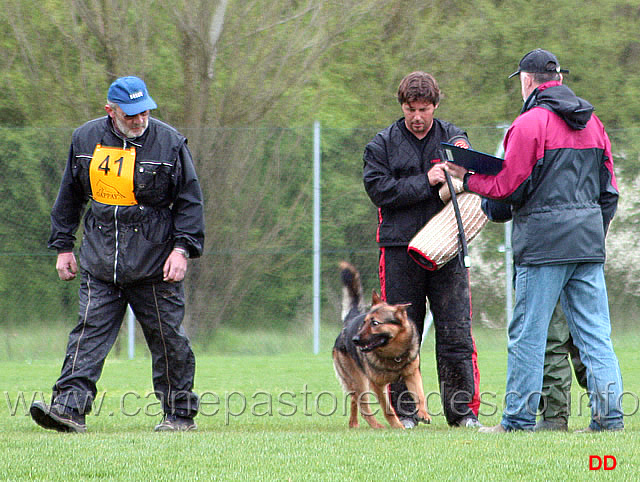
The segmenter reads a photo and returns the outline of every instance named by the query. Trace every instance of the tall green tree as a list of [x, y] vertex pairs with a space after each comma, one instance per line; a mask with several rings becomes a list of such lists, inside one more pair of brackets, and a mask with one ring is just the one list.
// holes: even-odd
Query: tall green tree
[[[638, 97], [640, 57], [639, 6], [636, 0], [564, 0], [541, 12], [540, 6], [524, 0], [427, 0], [334, 0], [140, 0], [6, 0], [0, 6], [0, 147], [4, 153], [5, 213], [25, 213], [24, 220], [7, 215], [0, 223], [5, 253], [45, 247], [49, 210], [55, 196], [54, 179], [62, 172], [71, 128], [104, 112], [105, 92], [114, 77], [132, 74], [144, 77], [159, 107], [153, 114], [179, 128], [188, 136], [206, 197], [208, 226], [205, 258], [191, 265], [188, 281], [192, 330], [207, 334], [224, 322], [246, 323], [252, 308], [245, 300], [260, 298], [264, 313], [284, 310], [290, 319], [308, 294], [309, 252], [311, 245], [311, 141], [313, 120], [323, 123], [323, 231], [328, 249], [324, 277], [330, 285], [332, 256], [347, 253], [365, 266], [375, 265], [375, 254], [370, 253], [376, 214], [362, 190], [360, 175], [363, 145], [380, 129], [402, 115], [394, 95], [401, 77], [415, 69], [434, 73], [445, 95], [436, 114], [468, 130], [474, 147], [493, 153], [502, 131], [496, 127], [517, 117], [521, 104], [518, 81], [507, 79], [524, 53], [538, 46], [552, 50], [570, 71], [565, 83], [592, 103], [611, 134], [621, 186], [635, 182], [640, 148], [635, 126], [640, 110]], [[494, 267], [502, 262], [496, 248], [502, 232], [487, 228], [485, 237], [478, 240], [483, 277], [496, 279]], [[621, 204], [620, 229], [614, 220], [611, 232], [631, 233], [637, 210], [636, 202]], [[43, 259], [30, 266], [31, 279], [45, 278], [51, 260]], [[7, 255], [0, 264], [0, 281], [16, 279]], [[627, 286], [622, 264], [612, 262], [608, 274]], [[18, 181], [37, 193], [31, 201], [20, 194]], [[22, 229], [38, 234], [26, 241], [19, 236]], [[18, 160], [29, 163], [22, 178]]]

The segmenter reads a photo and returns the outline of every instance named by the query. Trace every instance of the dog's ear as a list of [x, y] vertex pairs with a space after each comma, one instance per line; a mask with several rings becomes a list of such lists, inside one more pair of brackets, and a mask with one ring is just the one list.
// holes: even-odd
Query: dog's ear
[[372, 297], [372, 306], [382, 303], [383, 301], [380, 297], [375, 290], [373, 290]]
[[395, 311], [396, 317], [407, 317], [407, 313], [406, 309], [410, 306], [411, 306], [411, 303], [406, 303], [402, 304], [394, 305], [395, 307]]

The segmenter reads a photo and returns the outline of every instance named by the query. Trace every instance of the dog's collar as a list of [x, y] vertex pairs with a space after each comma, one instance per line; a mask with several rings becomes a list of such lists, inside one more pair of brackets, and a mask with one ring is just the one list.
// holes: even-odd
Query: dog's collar
[[418, 357], [418, 350], [413, 355], [411, 349], [400, 356], [387, 358], [379, 358], [380, 362], [376, 363], [373, 358], [369, 358], [369, 364], [375, 369], [389, 371], [387, 372], [399, 373], [403, 370]]
[[399, 356], [393, 358], [394, 362], [399, 363], [405, 362], [405, 360], [407, 364], [413, 361], [417, 356], [417, 354], [410, 359], [409, 359], [412, 350], [407, 350], [406, 352]]

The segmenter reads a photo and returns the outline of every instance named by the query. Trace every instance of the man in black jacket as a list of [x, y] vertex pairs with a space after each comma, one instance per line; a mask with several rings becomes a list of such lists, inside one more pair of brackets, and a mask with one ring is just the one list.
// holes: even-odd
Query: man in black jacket
[[[440, 100], [440, 90], [434, 77], [424, 72], [413, 72], [405, 77], [399, 85], [397, 97], [405, 116], [376, 135], [364, 150], [364, 186], [371, 200], [378, 208], [379, 275], [383, 299], [390, 303], [412, 303], [407, 311], [422, 336], [426, 311], [425, 303], [428, 299], [435, 329], [437, 367], [444, 413], [449, 426], [479, 426], [477, 415], [479, 407], [479, 375], [475, 345], [471, 332], [471, 306], [468, 273], [457, 257], [436, 271], [428, 271], [419, 266], [408, 254], [407, 249], [412, 238], [444, 205], [437, 192], [446, 180], [441, 161], [445, 159], [440, 142], [459, 136], [467, 144], [466, 133], [451, 123], [433, 117]], [[402, 382], [391, 386], [392, 405], [406, 428], [415, 426], [415, 407], [408, 401], [406, 385]]]
[[172, 127], [150, 117], [149, 112], [157, 107], [141, 78], [130, 76], [116, 79], [108, 90], [106, 110], [108, 115], [88, 122], [74, 131], [70, 151], [58, 195], [51, 213], [52, 228], [48, 246], [58, 252], [56, 267], [61, 281], [75, 279], [78, 268], [73, 250], [76, 232], [87, 202], [89, 206], [84, 217], [83, 237], [79, 253], [81, 281], [79, 292], [79, 318], [77, 326], [71, 331], [61, 374], [54, 386], [51, 407], [39, 401], [32, 404], [30, 412], [35, 422], [45, 428], [65, 432], [86, 432], [85, 414], [90, 413], [105, 359], [117, 337], [128, 304], [141, 326], [152, 356], [152, 374], [155, 393], [164, 411], [163, 421], [155, 427], [156, 431], [192, 430], [196, 428], [193, 419], [198, 409], [198, 396], [192, 391], [195, 371], [195, 357], [183, 328], [184, 304], [183, 280], [187, 269], [187, 259], [201, 256], [204, 239], [204, 223], [202, 194], [186, 139]]

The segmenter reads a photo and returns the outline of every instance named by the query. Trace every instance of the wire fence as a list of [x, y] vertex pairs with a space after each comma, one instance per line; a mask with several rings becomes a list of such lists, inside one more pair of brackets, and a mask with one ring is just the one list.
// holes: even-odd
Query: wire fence
[[[362, 154], [365, 144], [377, 133], [378, 127], [342, 129], [320, 126], [320, 189], [314, 193], [313, 152], [313, 128], [232, 128], [182, 129], [189, 141], [204, 194], [207, 231], [204, 256], [190, 262], [186, 285], [188, 313], [184, 324], [193, 340], [206, 346], [221, 328], [298, 331], [310, 333], [313, 316], [314, 197], [320, 196], [319, 316], [322, 324], [336, 324], [339, 318], [341, 289], [337, 264], [345, 258], [360, 269], [366, 294], [378, 288], [377, 270], [378, 250], [375, 242], [376, 210], [364, 192], [362, 181]], [[66, 160], [72, 128], [32, 129], [0, 129], [0, 192], [0, 307], [5, 336], [0, 356], [11, 358], [17, 351], [19, 333], [61, 322], [70, 327], [77, 317], [77, 282], [63, 283], [56, 278], [54, 253], [45, 249], [49, 231], [49, 216]], [[610, 131], [621, 197], [620, 206], [609, 236], [607, 272], [612, 310], [623, 324], [639, 307], [637, 222], [640, 212], [638, 196], [640, 133], [635, 128]], [[470, 245], [474, 322], [483, 326], [504, 326], [506, 321], [504, 227], [490, 223]], [[504, 132], [504, 125], [466, 127], [474, 149], [495, 154]]]

